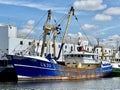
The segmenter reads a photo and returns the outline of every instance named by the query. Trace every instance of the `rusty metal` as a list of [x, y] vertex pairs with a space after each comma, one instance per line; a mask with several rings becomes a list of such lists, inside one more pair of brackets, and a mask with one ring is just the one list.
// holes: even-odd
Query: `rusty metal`
[[60, 76], [51, 76], [45, 77], [31, 78], [19, 78], [19, 80], [26, 80], [26, 81], [30, 80], [34, 81], [35, 80], [69, 80], [76, 79], [74, 80], [81, 79], [86, 79], [99, 78], [104, 76], [105, 75], [101, 73], [99, 74], [96, 73], [96, 69], [91, 69], [77, 68], [73, 67], [59, 66], [62, 68], [56, 72], [58, 72], [62, 75]]

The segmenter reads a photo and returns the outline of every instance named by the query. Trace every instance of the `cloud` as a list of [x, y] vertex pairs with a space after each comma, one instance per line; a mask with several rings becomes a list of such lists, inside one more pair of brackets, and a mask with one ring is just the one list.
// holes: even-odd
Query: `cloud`
[[92, 10], [93, 11], [97, 10], [101, 10], [107, 7], [107, 5], [101, 3], [103, 3], [103, 0], [78, 0], [76, 1], [75, 1], [73, 5], [76, 9], [85, 10]]
[[98, 29], [97, 31], [93, 33], [95, 37], [96, 35], [98, 38], [98, 36], [106, 34], [105, 32], [107, 32], [109, 30], [116, 29], [114, 28], [119, 28], [120, 26], [120, 25], [115, 25], [117, 26], [109, 26], [102, 29]]
[[76, 43], [77, 45], [78, 41], [78, 38], [83, 36], [82, 35], [79, 31], [78, 34], [76, 34], [68, 33], [67, 36], [66, 40], [67, 42]]
[[92, 30], [98, 28], [98, 26], [89, 24], [84, 24], [82, 27], [83, 30]]
[[23, 4], [23, 6], [32, 7], [32, 8], [36, 8], [40, 10], [50, 10], [48, 9], [57, 10], [55, 11], [60, 10], [61, 11], [62, 10], [66, 10], [66, 9], [62, 7], [58, 7], [54, 6], [56, 7], [52, 6], [49, 6], [38, 3], [30, 3], [28, 4]]
[[28, 0], [0, 0], [0, 4], [6, 4], [10, 5], [23, 6], [27, 7], [34, 8], [41, 10], [49, 10], [49, 9], [53, 10], [58, 13], [64, 13], [68, 10], [64, 7], [57, 7], [53, 5], [51, 5], [47, 3], [38, 2], [34, 3], [36, 2], [31, 2]]
[[[74, 43], [78, 44], [78, 42], [84, 41], [84, 45], [86, 43], [88, 45], [89, 42], [90, 45], [94, 45], [98, 42], [96, 42], [96, 38], [92, 37], [94, 36], [87, 35], [87, 36], [83, 34], [80, 32], [76, 33], [78, 34], [73, 34], [71, 33], [67, 34], [67, 38], [66, 41], [69, 42], [73, 43], [76, 44]], [[88, 41], [88, 43], [86, 42]]]
[[120, 36], [116, 34], [117, 35], [109, 36], [106, 40], [110, 42], [109, 45], [110, 45], [115, 48], [116, 48], [117, 50], [120, 39]]
[[115, 15], [120, 15], [120, 7], [113, 7], [109, 8], [102, 13], [103, 14], [97, 14], [94, 18], [95, 20], [100, 21], [108, 21], [112, 20], [112, 16]]
[[35, 21], [33, 20], [29, 20], [25, 26], [22, 28], [24, 29], [18, 30], [18, 36], [27, 36], [29, 34], [34, 34], [35, 32], [33, 30]]
[[102, 29], [98, 30], [103, 32], [113, 29], [120, 27], [120, 25], [115, 25], [117, 26], [112, 26], [106, 27]]
[[100, 21], [108, 21], [112, 20], [112, 16], [103, 14], [97, 14], [94, 18], [95, 20]]
[[110, 36], [106, 39], [109, 40], [114, 40], [112, 41], [116, 40], [120, 40], [120, 36], [116, 34], [117, 35]]
[[0, 22], [0, 26], [3, 26], [2, 22], [1, 24]]
[[120, 15], [120, 7], [112, 7], [110, 8], [109, 8], [103, 12], [104, 14], [111, 15]]
[[0, 0], [0, 3], [2, 4], [6, 4], [10, 1], [8, 0]]
[[107, 47], [111, 47], [112, 48], [117, 49], [119, 43], [120, 37], [120, 36], [116, 34], [112, 36], [109, 36], [109, 37], [105, 39], [101, 42], [102, 44], [103, 45]]
[[30, 26], [31, 25], [34, 25], [35, 21], [33, 20], [30, 20], [26, 23]]
[[103, 31], [97, 31], [99, 32], [95, 32], [94, 35], [98, 37], [98, 36], [107, 34]]

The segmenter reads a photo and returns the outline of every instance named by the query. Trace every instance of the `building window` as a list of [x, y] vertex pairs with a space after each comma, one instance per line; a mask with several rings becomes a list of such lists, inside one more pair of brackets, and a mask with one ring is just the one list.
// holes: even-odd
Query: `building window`
[[58, 48], [62, 47], [60, 46], [62, 45], [58, 45]]
[[39, 43], [37, 43], [37, 46], [39, 46]]
[[54, 47], [54, 44], [52, 44], [52, 47]]
[[48, 54], [44, 53], [44, 57], [45, 56]]
[[65, 45], [65, 49], [67, 49], [67, 45]]
[[98, 48], [97, 51], [98, 53]]
[[45, 43], [45, 47], [47, 47], [47, 43]]
[[23, 45], [23, 41], [20, 41], [20, 45]]
[[107, 59], [107, 57], [104, 58]]
[[71, 51], [73, 51], [73, 47], [71, 45]]
[[107, 52], [107, 50], [104, 51]]
[[31, 45], [31, 42], [29, 42], [28, 45]]
[[11, 29], [12, 29], [11, 25], [10, 28]]
[[53, 58], [54, 55], [55, 54], [51, 54]]

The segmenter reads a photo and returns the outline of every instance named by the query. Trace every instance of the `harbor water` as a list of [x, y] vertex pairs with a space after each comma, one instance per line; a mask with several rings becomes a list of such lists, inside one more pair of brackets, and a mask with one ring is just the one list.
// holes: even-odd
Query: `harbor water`
[[96, 79], [80, 80], [60, 80], [44, 81], [26, 81], [10, 82], [0, 82], [0, 90], [120, 90], [120, 77], [114, 77], [110, 78], [100, 78]]

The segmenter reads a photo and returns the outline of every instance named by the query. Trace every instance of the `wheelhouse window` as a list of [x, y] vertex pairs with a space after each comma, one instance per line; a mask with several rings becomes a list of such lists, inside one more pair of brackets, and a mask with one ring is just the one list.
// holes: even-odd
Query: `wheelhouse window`
[[77, 56], [80, 57], [80, 55]]
[[20, 41], [20, 45], [23, 45], [23, 41]]
[[87, 51], [89, 51], [89, 48], [87, 48]]
[[95, 56], [93, 55], [76, 55], [70, 54], [72, 55], [65, 55], [65, 57], [70, 58], [74, 57], [73, 58], [75, 57], [84, 58], [82, 57], [87, 58], [93, 58]]
[[72, 58], [74, 55], [71, 55]]

